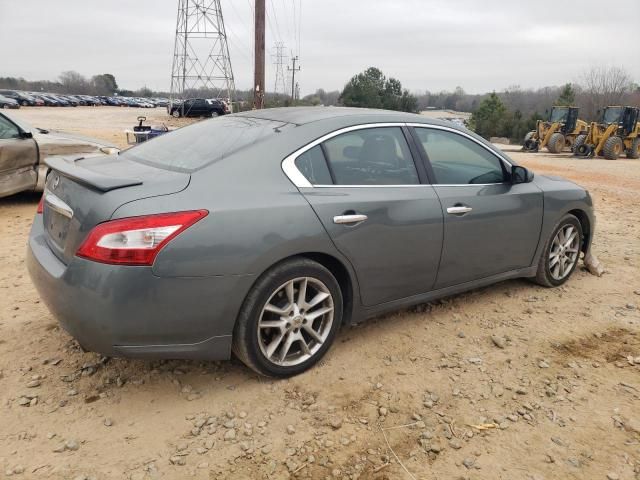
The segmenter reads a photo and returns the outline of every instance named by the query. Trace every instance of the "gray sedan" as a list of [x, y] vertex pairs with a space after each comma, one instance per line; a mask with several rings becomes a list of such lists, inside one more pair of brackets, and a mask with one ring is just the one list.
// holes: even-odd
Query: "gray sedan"
[[197, 123], [112, 156], [50, 159], [45, 192], [28, 241], [28, 270], [42, 298], [67, 331], [85, 348], [111, 356], [228, 359], [232, 353], [260, 374], [281, 377], [297, 374], [311, 367], [326, 353], [340, 328], [387, 312], [507, 279], [525, 277], [549, 288], [564, 284], [576, 268], [580, 254], [588, 251], [594, 231], [593, 203], [587, 191], [565, 179], [535, 175], [473, 133], [448, 123], [410, 114], [372, 110], [317, 107], [251, 111]]

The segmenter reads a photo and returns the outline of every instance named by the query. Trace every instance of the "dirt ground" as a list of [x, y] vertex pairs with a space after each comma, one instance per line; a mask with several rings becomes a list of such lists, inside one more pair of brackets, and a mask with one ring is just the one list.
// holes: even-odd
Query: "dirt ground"
[[[318, 479], [640, 479], [640, 161], [577, 160], [564, 155], [524, 154], [506, 146], [513, 158], [540, 174], [563, 175], [588, 188], [594, 198], [598, 220], [593, 249], [607, 270], [600, 279], [580, 269], [564, 287], [548, 290], [523, 280], [509, 281], [344, 329], [324, 360], [314, 370], [290, 380], [276, 381], [258, 377], [236, 361], [216, 363], [106, 359], [92, 353], [82, 353], [38, 299], [24, 266], [25, 243], [38, 199], [37, 195], [20, 195], [0, 200], [0, 477], [63, 479], [279, 479], [283, 478]], [[81, 133], [124, 144], [123, 129], [132, 126], [138, 113], [174, 126], [163, 111], [80, 107], [75, 109], [27, 108], [11, 113], [37, 126]]]

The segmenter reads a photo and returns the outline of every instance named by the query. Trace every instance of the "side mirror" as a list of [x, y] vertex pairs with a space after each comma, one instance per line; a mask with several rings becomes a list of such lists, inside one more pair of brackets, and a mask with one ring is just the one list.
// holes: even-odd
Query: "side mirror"
[[518, 165], [514, 165], [511, 169], [511, 183], [515, 185], [515, 184], [528, 183], [532, 181], [534, 177], [534, 173], [530, 171], [526, 168]]
[[30, 132], [21, 130], [19, 134], [19, 137], [22, 139], [28, 139], [33, 138], [33, 134]]

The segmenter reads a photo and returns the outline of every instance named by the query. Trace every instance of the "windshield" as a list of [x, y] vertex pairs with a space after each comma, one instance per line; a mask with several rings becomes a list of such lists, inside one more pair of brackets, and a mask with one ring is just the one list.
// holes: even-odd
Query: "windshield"
[[288, 124], [269, 120], [246, 117], [225, 116], [197, 123], [157, 137], [132, 148], [121, 153], [123, 157], [162, 168], [191, 172], [230, 155], [246, 147], [256, 143], [276, 134]]
[[561, 108], [554, 107], [552, 110], [550, 118], [550, 122], [554, 123], [556, 122], [561, 123], [565, 123], [567, 119], [569, 111], [569, 109], [567, 108]]
[[603, 123], [607, 124], [620, 123], [623, 111], [623, 107], [609, 107], [605, 109], [603, 116]]

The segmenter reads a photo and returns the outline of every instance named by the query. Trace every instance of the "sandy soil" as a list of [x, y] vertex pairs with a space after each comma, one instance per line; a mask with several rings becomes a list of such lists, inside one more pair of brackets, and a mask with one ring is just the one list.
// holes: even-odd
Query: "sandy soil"
[[[608, 270], [600, 279], [580, 269], [565, 287], [547, 290], [523, 280], [510, 281], [381, 318], [343, 331], [322, 363], [306, 374], [284, 382], [260, 378], [238, 363], [156, 362], [102, 358], [92, 353], [83, 353], [39, 301], [24, 266], [25, 243], [38, 198], [29, 194], [0, 200], [0, 474], [20, 478], [242, 479], [279, 478], [384, 479], [640, 479], [640, 161], [574, 160], [567, 155], [525, 154], [509, 151], [514, 158], [541, 174], [560, 174], [588, 187], [596, 201], [598, 224], [593, 249]], [[22, 109], [15, 114], [35, 125], [93, 135], [108, 140], [125, 139], [122, 130], [132, 125], [138, 112], [126, 108]], [[168, 120], [159, 109], [153, 118]]]

